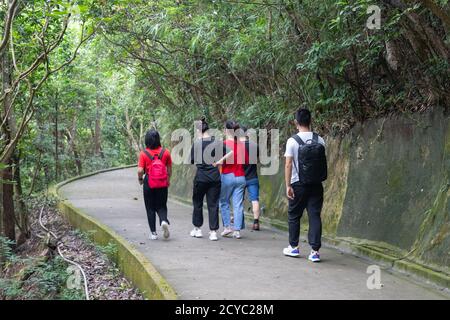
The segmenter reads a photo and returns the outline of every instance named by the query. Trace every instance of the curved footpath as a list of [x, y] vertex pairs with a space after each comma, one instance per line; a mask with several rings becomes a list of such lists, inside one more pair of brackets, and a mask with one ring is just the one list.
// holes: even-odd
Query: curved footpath
[[[128, 241], [146, 256], [175, 290], [180, 299], [449, 299], [448, 295], [430, 287], [415, 282], [403, 275], [382, 270], [381, 277], [382, 289], [369, 290], [366, 285], [369, 275], [365, 272], [372, 262], [325, 247], [321, 250], [323, 262], [315, 265], [305, 259], [309, 249], [306, 243], [302, 242], [300, 247], [301, 259], [283, 257], [281, 251], [286, 245], [287, 237], [285, 233], [263, 228], [261, 232], [244, 231], [242, 240], [221, 238], [216, 243], [207, 239], [208, 228], [206, 223], [203, 228], [204, 239], [195, 239], [190, 237], [191, 223], [191, 207], [169, 200], [169, 219], [171, 223], [171, 237], [168, 241], [162, 240], [154, 241], [148, 240], [148, 228], [141, 190], [136, 178], [136, 167], [97, 174], [68, 183], [59, 189], [59, 194], [73, 205], [108, 226]], [[205, 211], [205, 223], [208, 217]], [[171, 183], [183, 183], [175, 181]]]

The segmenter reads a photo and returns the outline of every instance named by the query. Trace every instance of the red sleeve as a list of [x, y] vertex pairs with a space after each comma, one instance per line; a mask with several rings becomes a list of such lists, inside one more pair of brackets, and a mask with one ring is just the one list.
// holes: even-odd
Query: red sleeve
[[170, 150], [165, 149], [164, 156], [163, 154], [163, 159], [162, 159], [164, 164], [167, 166], [171, 167], [172, 165], [172, 160], [171, 155], [169, 151]]
[[138, 165], [138, 167], [145, 168], [145, 161], [146, 157], [145, 157], [143, 152], [141, 152], [139, 156]]

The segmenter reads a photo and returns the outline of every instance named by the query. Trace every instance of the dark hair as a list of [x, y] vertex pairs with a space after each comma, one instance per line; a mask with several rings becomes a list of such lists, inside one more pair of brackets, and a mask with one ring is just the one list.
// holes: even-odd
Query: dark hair
[[298, 109], [295, 115], [295, 118], [298, 124], [301, 126], [309, 127], [311, 123], [311, 112], [307, 109], [303, 108], [299, 108], [301, 109]]
[[246, 126], [242, 125], [240, 127], [245, 134], [248, 130], [248, 128]]
[[225, 124], [225, 128], [231, 130], [238, 130], [240, 128], [239, 124], [235, 121], [231, 120], [227, 120]]
[[206, 119], [207, 118], [203, 117], [201, 119], [201, 132], [203, 133], [207, 131], [208, 129], [209, 131], [209, 126], [207, 122], [206, 123]]
[[149, 129], [151, 130], [148, 130], [145, 136], [145, 144], [147, 148], [152, 149], [156, 149], [159, 147], [161, 147], [160, 136], [157, 130], [153, 129]]
[[227, 120], [225, 124], [225, 128], [229, 130], [233, 130], [234, 132], [234, 140], [237, 141], [239, 135], [240, 135], [242, 130], [240, 130], [240, 127], [238, 122], [231, 120]]

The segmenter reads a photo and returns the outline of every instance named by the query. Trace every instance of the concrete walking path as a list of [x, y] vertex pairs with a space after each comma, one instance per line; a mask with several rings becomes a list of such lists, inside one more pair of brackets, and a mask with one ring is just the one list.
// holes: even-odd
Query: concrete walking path
[[152, 241], [148, 239], [149, 230], [142, 195], [142, 187], [137, 184], [136, 168], [132, 168], [102, 173], [72, 182], [62, 187], [59, 192], [75, 206], [110, 227], [131, 243], [147, 257], [178, 293], [180, 299], [431, 299], [445, 299], [449, 297], [434, 289], [412, 281], [405, 276], [383, 270], [381, 274], [382, 290], [369, 290], [366, 285], [368, 275], [366, 271], [371, 262], [326, 247], [321, 250], [323, 261], [317, 265], [306, 260], [310, 248], [303, 241], [300, 246], [301, 254], [300, 259], [284, 257], [281, 252], [287, 244], [287, 234], [263, 228], [259, 233], [244, 229], [242, 239], [219, 238], [219, 242], [208, 241], [207, 212], [204, 212], [205, 222], [202, 239], [190, 238], [189, 233], [192, 228], [191, 219], [192, 209], [188, 206], [169, 201], [169, 214], [171, 237], [168, 241], [162, 239], [162, 233], [159, 229], [160, 240]]

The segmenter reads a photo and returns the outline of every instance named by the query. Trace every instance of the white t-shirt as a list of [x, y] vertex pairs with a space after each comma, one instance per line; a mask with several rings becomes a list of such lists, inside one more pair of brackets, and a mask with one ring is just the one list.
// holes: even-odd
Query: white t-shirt
[[[296, 165], [298, 168], [298, 152], [299, 144], [292, 137], [288, 139], [286, 146], [286, 150], [284, 156], [287, 157], [293, 157], [293, 161], [296, 163], [293, 166], [291, 176], [291, 184], [292, 184], [299, 181], [299, 177], [298, 172], [296, 168]], [[314, 133], [310, 132], [300, 132], [297, 134], [303, 141], [303, 142], [307, 143], [307, 141], [312, 139]], [[324, 146], [326, 146], [325, 142], [323, 138], [319, 136], [318, 141], [318, 142]]]

